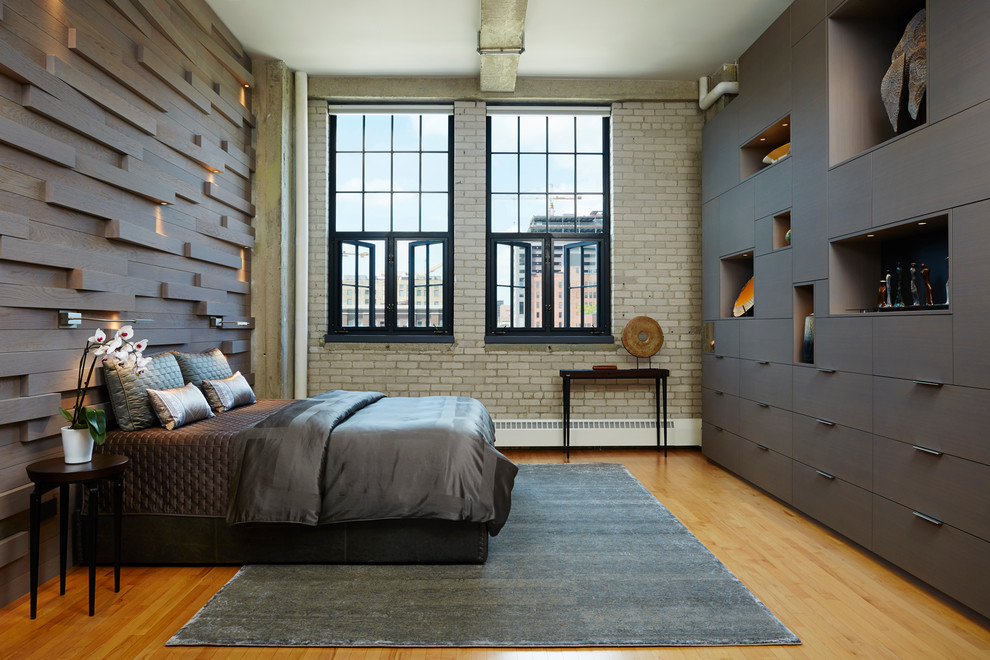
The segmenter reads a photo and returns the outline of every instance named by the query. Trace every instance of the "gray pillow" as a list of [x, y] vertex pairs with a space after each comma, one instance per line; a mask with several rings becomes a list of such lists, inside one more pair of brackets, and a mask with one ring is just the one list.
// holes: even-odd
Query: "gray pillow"
[[152, 356], [145, 371], [140, 374], [135, 373], [133, 367], [118, 367], [110, 362], [104, 363], [104, 376], [115, 418], [120, 429], [127, 431], [143, 429], [159, 425], [159, 421], [149, 402], [147, 389], [165, 389], [181, 387], [185, 382], [175, 357], [170, 352]]
[[187, 353], [175, 351], [172, 352], [177, 361], [183, 377], [183, 383], [193, 383], [196, 387], [201, 388], [203, 379], [223, 379], [233, 375], [225, 357], [219, 348], [214, 348], [201, 353]]
[[162, 426], [169, 431], [189, 423], [214, 416], [202, 392], [190, 382], [183, 387], [164, 390], [147, 389], [147, 394], [152, 405]]
[[252, 404], [256, 402], [255, 394], [249, 384], [239, 371], [229, 378], [218, 380], [203, 380], [203, 391], [212, 408], [219, 413], [244, 405]]

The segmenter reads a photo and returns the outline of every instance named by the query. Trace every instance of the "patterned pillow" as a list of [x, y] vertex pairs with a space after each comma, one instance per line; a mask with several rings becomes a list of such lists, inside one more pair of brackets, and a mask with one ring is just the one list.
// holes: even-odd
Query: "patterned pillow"
[[191, 382], [180, 388], [161, 390], [147, 389], [147, 394], [152, 405], [162, 426], [169, 431], [189, 423], [214, 416], [202, 392]]
[[172, 352], [176, 359], [181, 370], [184, 383], [193, 383], [196, 387], [201, 388], [203, 379], [219, 379], [231, 377], [232, 372], [225, 357], [219, 348], [214, 348], [201, 353], [187, 353], [175, 351]]
[[212, 408], [218, 413], [227, 411], [240, 406], [256, 403], [256, 397], [251, 387], [238, 370], [232, 377], [220, 380], [203, 380], [203, 391]]
[[104, 378], [109, 394], [115, 418], [120, 429], [130, 431], [157, 426], [159, 421], [148, 400], [147, 389], [163, 389], [179, 387], [185, 384], [178, 364], [172, 352], [150, 356], [151, 361], [143, 373], [137, 374], [132, 367], [119, 367], [109, 362], [104, 365]]

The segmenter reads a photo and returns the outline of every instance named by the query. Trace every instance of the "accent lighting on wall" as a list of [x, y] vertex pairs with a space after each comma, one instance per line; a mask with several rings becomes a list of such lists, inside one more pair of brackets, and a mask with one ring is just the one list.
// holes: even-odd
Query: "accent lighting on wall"
[[80, 326], [83, 320], [110, 323], [127, 323], [131, 324], [152, 323], [154, 319], [141, 318], [127, 319], [98, 318], [94, 317], [84, 317], [81, 312], [60, 310], [58, 313], [58, 328], [76, 328]]

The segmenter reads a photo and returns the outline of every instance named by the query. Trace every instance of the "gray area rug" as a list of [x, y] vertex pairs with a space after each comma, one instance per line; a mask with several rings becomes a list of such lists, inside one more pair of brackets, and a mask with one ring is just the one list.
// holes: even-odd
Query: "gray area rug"
[[502, 533], [490, 541], [489, 559], [485, 565], [252, 565], [244, 567], [167, 644], [172, 645], [269, 646], [504, 647], [693, 646], [801, 644], [798, 639], [620, 464], [569, 464], [565, 465], [521, 465], [513, 495], [512, 513]]

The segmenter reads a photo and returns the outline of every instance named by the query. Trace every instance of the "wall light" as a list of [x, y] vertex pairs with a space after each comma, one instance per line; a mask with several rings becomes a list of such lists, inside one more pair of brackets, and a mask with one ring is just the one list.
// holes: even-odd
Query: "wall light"
[[110, 323], [128, 323], [132, 324], [153, 323], [154, 319], [141, 318], [127, 319], [119, 319], [88, 317], [82, 316], [80, 312], [60, 310], [58, 313], [58, 328], [76, 328], [80, 326], [83, 320]]

